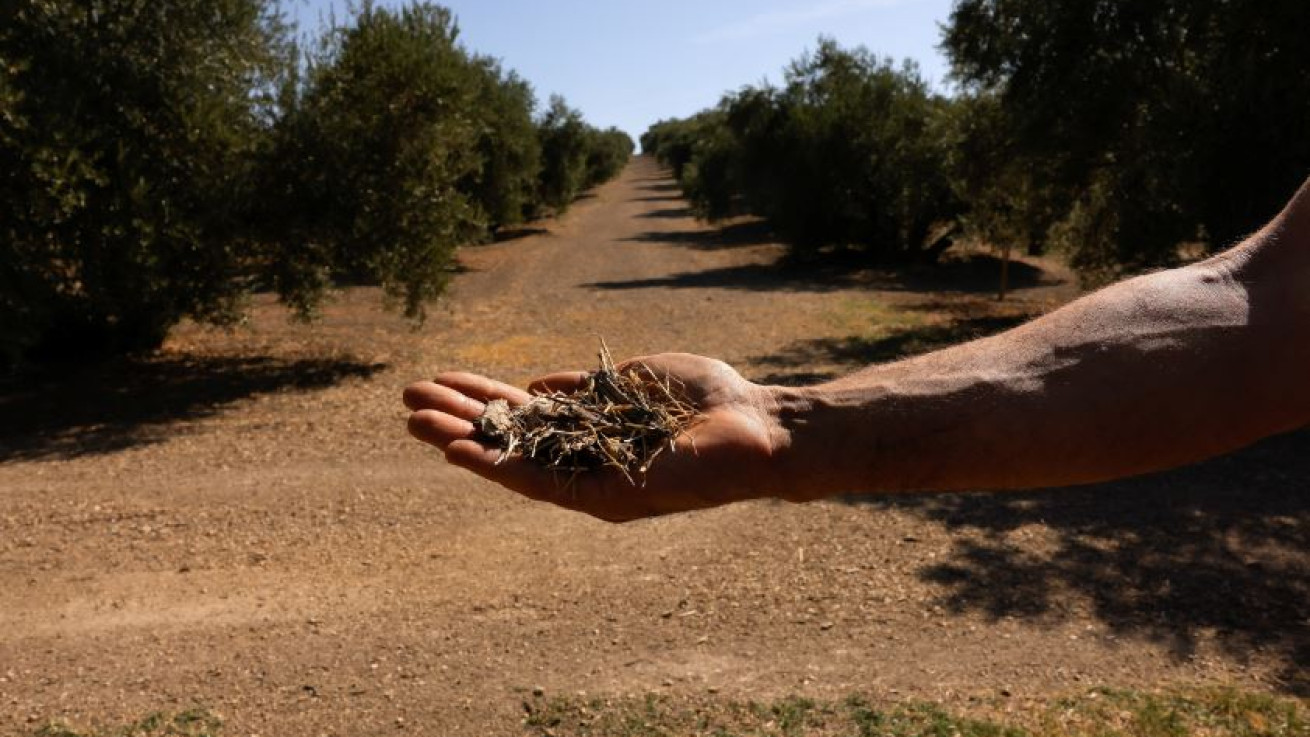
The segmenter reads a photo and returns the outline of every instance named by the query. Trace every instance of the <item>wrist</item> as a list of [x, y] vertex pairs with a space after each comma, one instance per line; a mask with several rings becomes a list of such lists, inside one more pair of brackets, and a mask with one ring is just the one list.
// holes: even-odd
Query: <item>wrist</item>
[[838, 412], [832, 397], [821, 387], [763, 386], [766, 399], [764, 404], [771, 430], [772, 444], [770, 456], [770, 496], [793, 502], [808, 502], [850, 490], [846, 485], [840, 451], [836, 446], [841, 434], [839, 424], [835, 422]]
[[996, 438], [977, 424], [976, 405], [995, 406], [993, 382], [980, 380], [966, 372], [945, 377], [911, 378], [874, 370], [828, 384], [803, 388], [771, 387], [777, 436], [774, 462], [780, 491], [775, 495], [790, 501], [809, 501], [845, 493], [878, 493], [951, 490], [970, 487], [977, 481], [991, 483], [993, 474], [969, 477], [991, 466], [991, 460], [980, 455]]

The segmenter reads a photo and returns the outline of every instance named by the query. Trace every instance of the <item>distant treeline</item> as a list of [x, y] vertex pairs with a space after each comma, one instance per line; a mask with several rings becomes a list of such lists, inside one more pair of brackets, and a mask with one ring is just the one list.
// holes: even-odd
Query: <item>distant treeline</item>
[[713, 219], [739, 214], [762, 215], [794, 250], [807, 255], [852, 248], [877, 261], [934, 260], [960, 231], [1002, 248], [1019, 247], [1034, 253], [1061, 247], [1090, 282], [1178, 262], [1182, 243], [1222, 249], [1267, 220], [1310, 171], [1310, 47], [1303, 36], [1310, 25], [1310, 4], [1300, 0], [1162, 0], [1140, 3], [1106, 0], [959, 0], [945, 29], [944, 48], [951, 60], [958, 95], [935, 94], [912, 63], [897, 66], [860, 48], [846, 49], [827, 39], [787, 67], [781, 85], [745, 87], [694, 117], [659, 121], [642, 136], [642, 148], [670, 165], [699, 213]]
[[150, 350], [184, 317], [226, 325], [240, 320], [244, 296], [258, 289], [273, 289], [297, 315], [310, 317], [335, 279], [375, 280], [406, 314], [417, 319], [449, 278], [455, 246], [488, 239], [498, 230], [567, 208], [582, 190], [616, 175], [629, 157], [634, 144], [623, 131], [596, 129], [557, 96], [540, 112], [530, 85], [496, 61], [461, 47], [450, 11], [422, 1], [392, 11], [365, 3], [306, 50], [298, 47], [273, 0], [178, 0], [126, 3], [115, 0], [19, 0], [0, 11], [0, 368], [34, 360]]

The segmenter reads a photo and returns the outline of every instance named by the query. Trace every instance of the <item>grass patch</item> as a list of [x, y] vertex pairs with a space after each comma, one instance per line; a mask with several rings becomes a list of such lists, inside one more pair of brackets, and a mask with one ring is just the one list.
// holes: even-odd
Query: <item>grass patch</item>
[[1305, 701], [1226, 689], [1218, 689], [1190, 694], [1153, 694], [1121, 690], [1099, 689], [1086, 696], [1061, 701], [1048, 710], [1040, 734], [1084, 736], [1183, 737], [1191, 735], [1208, 735], [1242, 737], [1302, 737], [1310, 734], [1310, 718]]
[[930, 315], [905, 309], [881, 299], [865, 297], [851, 297], [842, 299], [826, 316], [828, 322], [840, 331], [862, 337], [879, 337], [892, 333], [922, 327], [931, 321]]
[[[839, 701], [820, 701], [794, 696], [770, 702], [740, 701], [715, 696], [695, 697], [654, 695], [622, 698], [532, 697], [525, 701], [524, 734], [540, 737], [1301, 737], [1310, 737], [1310, 704], [1309, 700], [1224, 689], [1166, 692], [1096, 689], [1066, 698], [1032, 702], [1004, 699], [973, 705], [964, 713], [926, 702], [880, 702], [856, 694]], [[176, 713], [156, 713], [124, 726], [79, 729], [53, 723], [27, 734], [31, 737], [222, 737], [222, 720], [202, 708]]]
[[870, 298], [846, 299], [830, 315], [830, 322], [846, 335], [842, 338], [827, 339], [826, 347], [834, 356], [860, 362], [883, 362], [918, 355], [1008, 330], [1044, 312], [1045, 308], [1019, 302], [998, 303], [994, 299], [966, 296], [953, 298], [943, 298], [915, 305], [899, 306]]
[[159, 712], [127, 725], [82, 730], [73, 728], [61, 723], [49, 724], [32, 733], [32, 737], [222, 737], [222, 722], [218, 717], [203, 709], [197, 708], [174, 714]]
[[829, 380], [849, 371], [926, 353], [1008, 330], [1039, 314], [1044, 308], [1018, 302], [1002, 303], [972, 296], [966, 296], [906, 306], [901, 306], [870, 298], [846, 299], [826, 316], [837, 335], [794, 341], [777, 353], [753, 357], [750, 362], [762, 368], [748, 377], [758, 382], [800, 385]]
[[527, 733], [544, 737], [837, 737], [1190, 737], [1310, 737], [1310, 724], [1306, 701], [1224, 689], [1160, 693], [1099, 689], [1073, 697], [1028, 705], [1005, 701], [982, 705], [965, 715], [928, 703], [878, 703], [857, 695], [835, 703], [792, 697], [769, 703], [733, 701], [729, 699], [656, 696], [613, 699], [535, 698], [525, 703]]

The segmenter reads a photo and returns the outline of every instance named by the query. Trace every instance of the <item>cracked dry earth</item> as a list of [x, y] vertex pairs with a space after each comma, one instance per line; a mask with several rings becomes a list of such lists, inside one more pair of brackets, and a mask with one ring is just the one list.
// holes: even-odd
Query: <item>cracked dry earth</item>
[[501, 243], [464, 249], [449, 297], [418, 330], [382, 310], [373, 288], [345, 289], [314, 328], [293, 325], [264, 297], [253, 302], [251, 324], [231, 334], [184, 325], [157, 357], [2, 389], [0, 431], [0, 734], [26, 734], [53, 718], [88, 727], [201, 704], [223, 717], [230, 735], [521, 733], [524, 693], [613, 695], [650, 693], [731, 699], [864, 694], [879, 700], [932, 699], [957, 707], [1016, 704], [1102, 685], [1145, 688], [1216, 684], [1277, 693], [1305, 693], [1310, 662], [1310, 435], [1294, 433], [1198, 466], [1120, 483], [1028, 494], [853, 498], [800, 506], [760, 502], [618, 527], [528, 502], [446, 465], [438, 453], [407, 438], [399, 395], [404, 384], [444, 369], [473, 369], [520, 382], [545, 371], [593, 365], [598, 334], [620, 355], [682, 349], [722, 357], [756, 380], [803, 382], [1012, 324], [1075, 296], [1068, 274], [1040, 259], [1015, 264], [1015, 296], [1000, 306], [990, 296], [995, 264], [984, 254], [963, 254], [934, 272], [826, 271], [779, 262], [782, 251], [757, 224], [740, 221], [717, 229], [694, 221], [666, 174], [641, 157], [561, 218]]

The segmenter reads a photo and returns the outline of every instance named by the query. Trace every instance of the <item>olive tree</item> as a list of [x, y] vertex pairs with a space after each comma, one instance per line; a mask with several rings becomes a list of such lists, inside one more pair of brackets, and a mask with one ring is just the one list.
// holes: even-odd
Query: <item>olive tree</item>
[[282, 23], [273, 5], [265, 0], [178, 0], [162, 3], [97, 0], [16, 0], [0, 9], [0, 363], [148, 350], [160, 345], [170, 327], [186, 316], [220, 323], [235, 321], [248, 269], [249, 240], [240, 225], [252, 195], [254, 165], [276, 111], [275, 92], [289, 60]]
[[989, 191], [981, 177], [974, 179], [975, 206], [994, 222], [1010, 221], [1009, 229], [1040, 245], [1047, 238], [1068, 244], [1076, 266], [1094, 279], [1176, 261], [1180, 241], [1201, 241], [1216, 249], [1227, 245], [1264, 221], [1310, 170], [1310, 75], [1310, 46], [1304, 42], [1304, 29], [1310, 26], [1310, 6], [1299, 0], [1165, 0], [1137, 3], [1095, 0], [961, 0], [955, 4], [943, 44], [967, 93], [993, 101], [995, 155], [994, 186], [1010, 193]]

